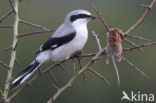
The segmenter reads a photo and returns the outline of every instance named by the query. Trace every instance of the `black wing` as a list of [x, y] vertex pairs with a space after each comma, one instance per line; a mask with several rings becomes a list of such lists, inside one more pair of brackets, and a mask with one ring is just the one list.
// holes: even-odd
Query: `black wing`
[[77, 32], [74, 32], [70, 34], [62, 37], [56, 37], [50, 38], [40, 47], [41, 48], [34, 53], [36, 54], [43, 51], [48, 50], [48, 49], [53, 50], [59, 47], [60, 46], [65, 44], [69, 42], [75, 37], [76, 33]]

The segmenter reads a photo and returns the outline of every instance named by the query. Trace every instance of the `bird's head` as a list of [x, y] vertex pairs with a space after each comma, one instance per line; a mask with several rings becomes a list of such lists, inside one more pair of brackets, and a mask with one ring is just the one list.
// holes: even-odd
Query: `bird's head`
[[69, 25], [73, 26], [84, 25], [85, 23], [85, 25], [90, 21], [95, 19], [97, 17], [94, 16], [89, 12], [85, 10], [75, 10], [73, 11], [72, 11], [69, 13], [67, 15], [64, 22], [65, 25]]

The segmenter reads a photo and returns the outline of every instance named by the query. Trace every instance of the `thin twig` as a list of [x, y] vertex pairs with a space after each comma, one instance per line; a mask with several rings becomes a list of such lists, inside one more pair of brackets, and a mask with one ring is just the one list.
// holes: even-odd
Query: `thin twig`
[[90, 67], [89, 71], [91, 72], [96, 76], [103, 80], [104, 82], [110, 86], [111, 86], [110, 82], [106, 79], [100, 74], [94, 70]]
[[14, 25], [14, 33], [13, 42], [12, 46], [14, 49], [12, 49], [11, 60], [10, 61], [9, 68], [8, 72], [5, 86], [3, 94], [5, 102], [7, 100], [9, 92], [10, 82], [7, 81], [11, 80], [12, 76], [12, 73], [14, 65], [16, 58], [16, 52], [15, 48], [16, 48], [18, 40], [17, 38], [18, 32], [19, 17], [18, 12], [19, 0], [15, 0], [15, 12], [16, 10]]
[[9, 69], [9, 65], [5, 64], [4, 62], [0, 61], [0, 64], [6, 68], [8, 70]]
[[120, 83], [120, 79], [118, 70], [113, 54], [112, 56], [112, 62], [116, 73], [118, 84], [117, 84], [119, 87]]
[[[131, 41], [125, 38], [123, 40], [133, 46], [137, 47], [137, 45]], [[139, 51], [144, 52], [142, 48], [137, 48]]]
[[50, 70], [49, 72], [56, 85], [58, 85], [58, 82], [54, 75]]
[[[80, 57], [77, 58], [80, 68], [81, 70], [83, 66], [82, 65], [80, 59]], [[82, 73], [84, 81], [86, 81], [87, 80], [85, 74], [85, 72]]]
[[12, 8], [11, 10], [8, 11], [5, 15], [0, 18], [0, 23], [7, 17], [14, 12]]
[[102, 16], [101, 16], [99, 12], [96, 8], [92, 2], [91, 4], [91, 8], [95, 11], [98, 16], [98, 17], [103, 23], [109, 33], [110, 33], [109, 27], [108, 26], [106, 22]]
[[144, 47], [154, 45], [156, 45], [156, 41], [149, 43], [147, 43], [139, 45], [129, 48], [124, 48], [123, 51], [131, 51], [135, 49]]
[[40, 28], [44, 30], [50, 31], [51, 30], [47, 28], [40, 25], [29, 22], [21, 19], [20, 20], [19, 19], [20, 23], [26, 24], [32, 26], [37, 27], [35, 28]]
[[0, 28], [13, 28], [13, 25], [0, 25]]
[[145, 73], [140, 70], [133, 64], [122, 56], [120, 57], [131, 66], [139, 73], [144, 77], [148, 79], [150, 79]]
[[71, 72], [65, 67], [63, 66], [65, 65], [60, 64], [59, 65], [65, 72], [71, 76]]
[[18, 37], [23, 37], [32, 35], [36, 34], [40, 34], [48, 32], [54, 32], [56, 30], [40, 30], [42, 31], [38, 31], [27, 33], [19, 34]]
[[6, 52], [12, 49], [12, 46], [10, 46], [8, 47], [1, 51]]
[[130, 35], [132, 34], [126, 34], [125, 36], [131, 37], [139, 40], [144, 41], [153, 42], [153, 40], [150, 40], [140, 36]]
[[138, 21], [125, 32], [124, 34], [128, 34], [142, 23], [150, 12], [150, 11], [154, 5], [156, 1], [156, 0], [152, 0], [151, 4], [150, 4], [144, 13]]
[[11, 0], [9, 0], [9, 2], [14, 13], [16, 13], [13, 5], [13, 1]]
[[98, 34], [97, 36], [93, 30], [92, 29], [92, 33], [97, 42], [99, 49], [99, 50], [103, 50], [102, 49], [99, 38], [98, 39]]

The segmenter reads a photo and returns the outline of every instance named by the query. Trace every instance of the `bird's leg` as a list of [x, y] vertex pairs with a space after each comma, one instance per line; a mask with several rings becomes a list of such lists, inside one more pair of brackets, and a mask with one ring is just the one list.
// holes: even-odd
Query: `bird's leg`
[[109, 64], [110, 56], [108, 55], [105, 62], [107, 64]]
[[121, 55], [118, 55], [117, 58], [119, 59], [117, 59], [120, 63], [121, 61]]

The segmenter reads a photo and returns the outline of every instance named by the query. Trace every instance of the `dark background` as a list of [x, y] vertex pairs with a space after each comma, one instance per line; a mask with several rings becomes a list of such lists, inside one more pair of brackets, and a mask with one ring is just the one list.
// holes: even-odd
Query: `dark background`
[[[95, 63], [92, 67], [95, 70], [100, 73], [111, 82], [113, 86], [111, 88], [98, 78], [88, 71], [86, 74], [88, 80], [84, 83], [82, 76], [77, 79], [74, 83], [72, 88], [64, 92], [56, 101], [56, 103], [109, 103], [121, 103], [122, 91], [125, 90], [129, 95], [131, 91], [146, 93], [156, 93], [156, 80], [155, 82], [156, 74], [156, 54], [156, 46], [144, 47], [144, 54], [136, 50], [129, 52], [124, 52], [123, 56], [129, 60], [148, 75], [152, 79], [148, 80], [136, 73], [136, 71], [126, 63], [124, 62], [117, 63], [120, 75], [121, 83], [120, 87], [117, 87], [117, 83], [116, 76], [114, 69], [111, 62], [108, 66], [105, 63], [106, 56], [101, 56], [100, 60]], [[64, 20], [66, 14], [71, 11], [77, 9], [84, 9], [89, 11], [95, 15], [94, 11], [91, 8], [88, 0], [24, 0], [20, 3], [19, 10], [19, 18], [38, 24], [42, 25], [48, 28], [57, 28]], [[144, 12], [145, 8], [138, 6], [141, 4], [150, 4], [151, 0], [92, 0], [92, 1], [103, 16], [107, 22], [110, 27], [116, 27], [121, 28], [124, 32], [132, 25], [137, 21]], [[22, 93], [17, 96], [11, 103], [45, 103], [57, 90], [52, 86], [53, 82], [52, 78], [47, 74], [42, 76], [29, 87], [24, 89]], [[39, 34], [27, 37], [19, 38], [19, 44], [17, 50], [17, 58], [20, 63], [20, 67], [16, 65], [15, 66], [13, 71], [13, 75], [20, 71], [36, 57], [32, 53], [46, 40], [50, 37], [52, 33], [46, 33], [44, 34]], [[89, 53], [98, 51], [98, 46], [91, 33], [91, 29], [92, 30], [99, 34], [102, 46], [105, 47], [106, 43], [106, 30], [101, 21], [97, 19], [98, 20], [88, 23], [89, 39], [84, 49], [84, 52]], [[156, 7], [155, 5], [151, 12], [148, 16], [145, 23], [141, 25], [130, 34], [139, 35], [156, 41]], [[10, 51], [5, 53], [1, 51], [12, 44], [13, 33], [12, 29], [4, 29], [0, 28], [0, 61], [1, 60], [9, 64], [10, 56]], [[59, 67], [54, 70], [54, 74], [59, 82], [59, 87], [62, 87], [71, 77], [67, 74]], [[2, 16], [11, 9], [8, 0], [0, 0], [0, 17]], [[0, 88], [3, 88], [5, 83], [7, 72], [1, 65], [0, 67]], [[32, 32], [30, 31], [40, 30], [33, 27], [21, 24], [19, 26], [19, 33]], [[14, 24], [14, 15], [10, 15], [6, 20], [4, 20], [2, 24]], [[74, 70], [70, 59], [68, 62], [63, 64], [72, 72]], [[84, 65], [88, 62], [90, 58], [82, 59], [82, 64]], [[48, 63], [41, 66], [41, 69], [47, 68], [52, 63]], [[123, 42], [123, 47], [131, 47], [127, 43]], [[144, 43], [134, 39], [130, 39], [139, 44]], [[76, 68], [79, 68], [78, 63]], [[10, 94], [11, 94], [15, 91], [11, 91]]]

